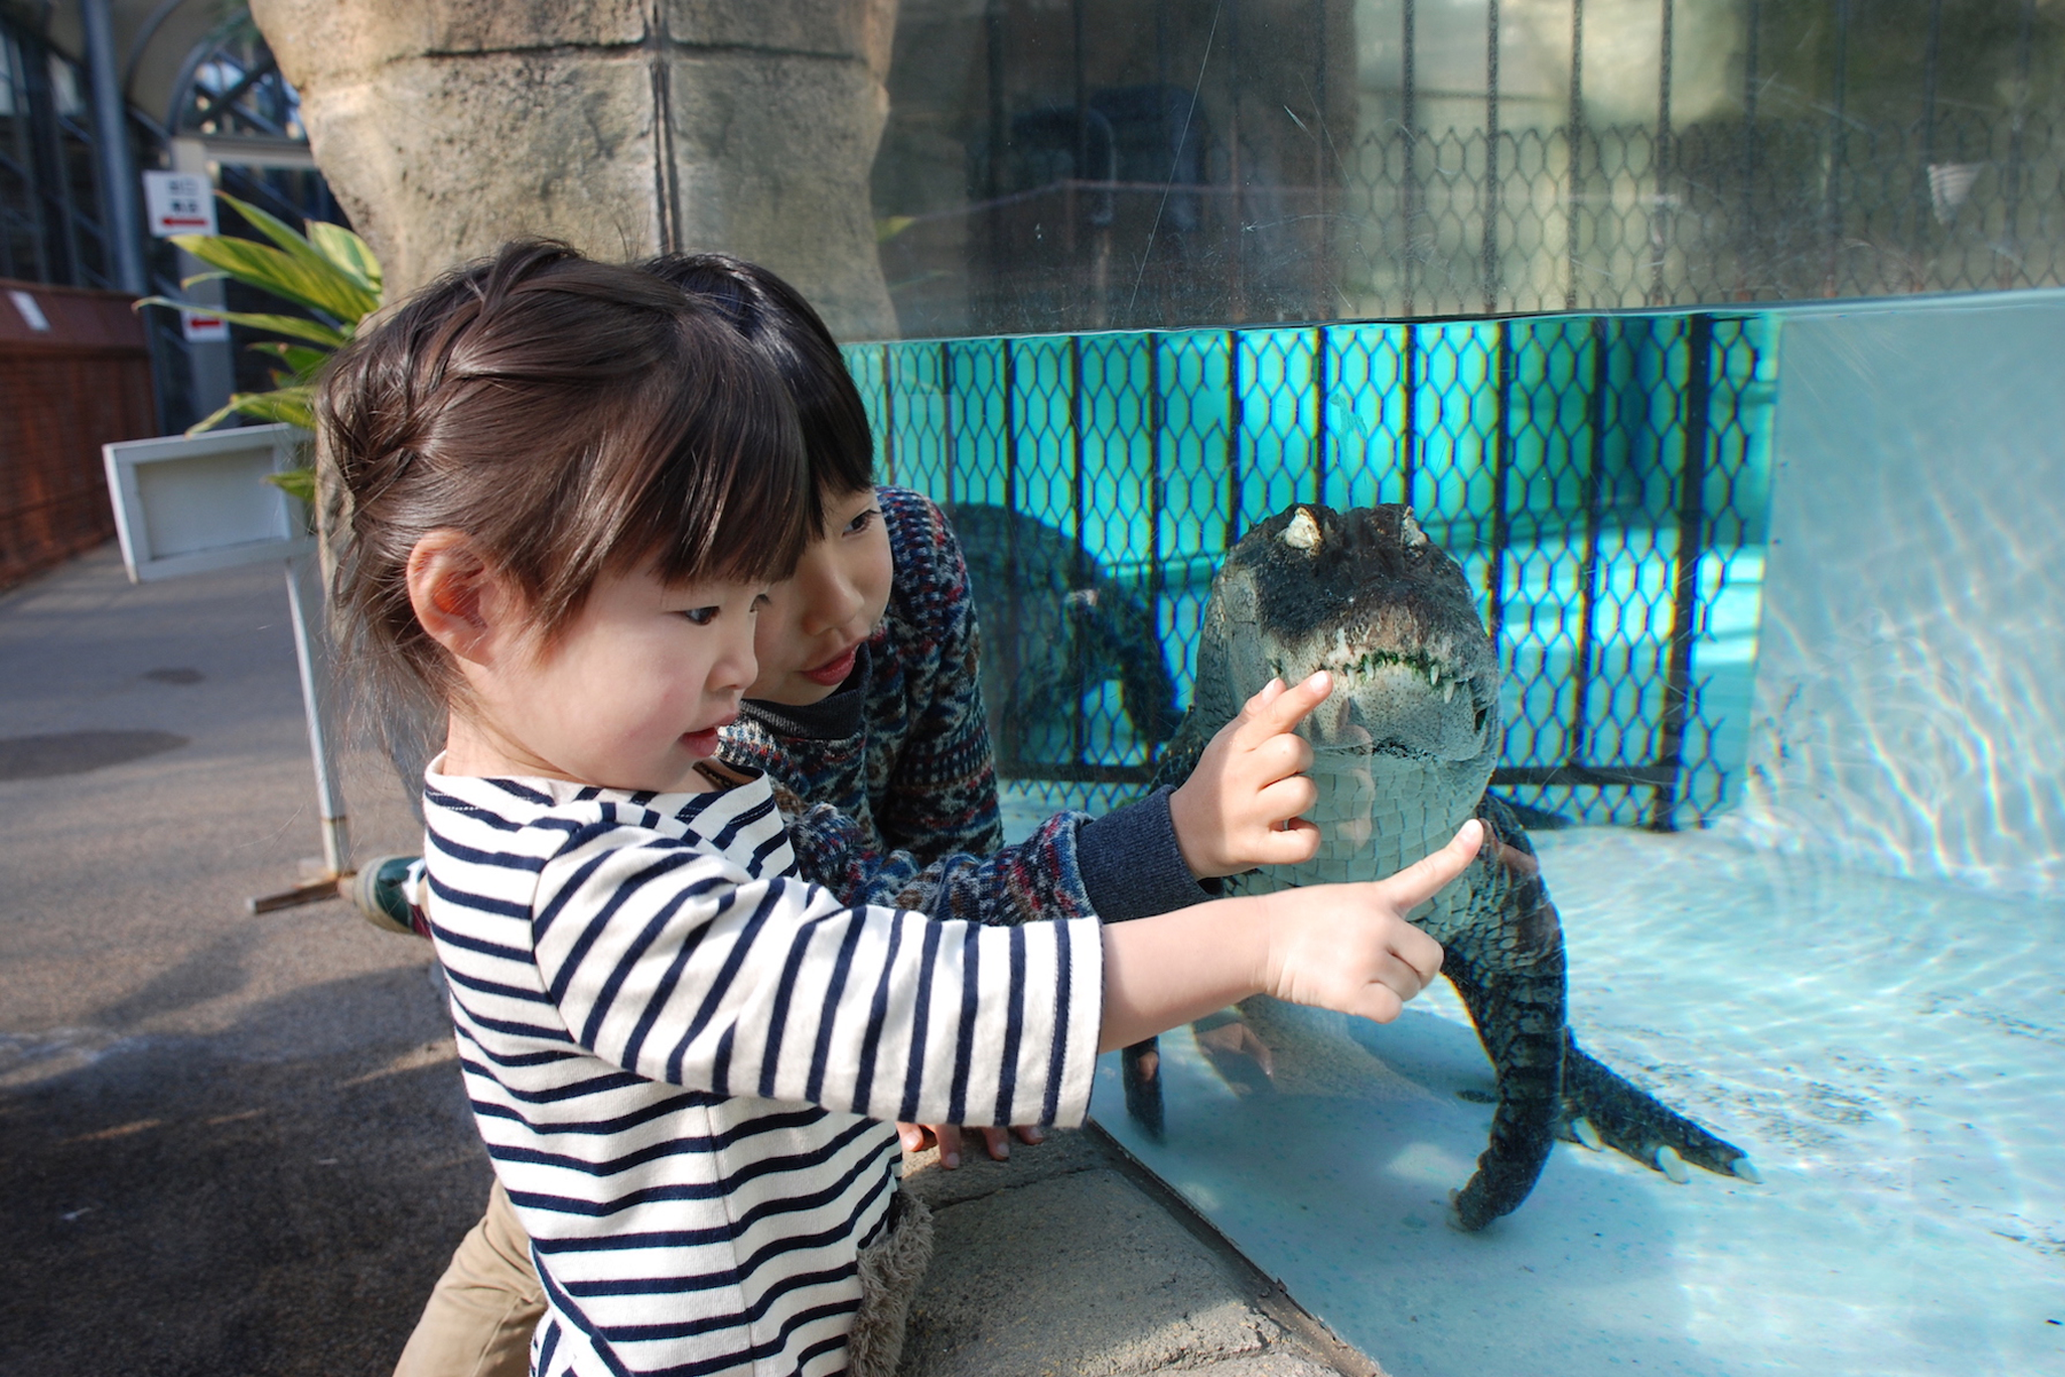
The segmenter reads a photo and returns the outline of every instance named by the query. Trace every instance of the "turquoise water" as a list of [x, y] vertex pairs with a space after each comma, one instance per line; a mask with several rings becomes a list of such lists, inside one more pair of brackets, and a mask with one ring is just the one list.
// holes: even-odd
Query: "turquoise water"
[[1530, 1198], [1480, 1235], [1447, 1227], [1446, 1194], [1466, 1180], [1489, 1127], [1492, 1076], [1458, 1000], [1439, 984], [1389, 1027], [1280, 1006], [1274, 1078], [1224, 1075], [1185, 1030], [1162, 1038], [1167, 1136], [1154, 1143], [1126, 1118], [1115, 1056], [1100, 1066], [1096, 1119], [1309, 1309], [1399, 1377], [1639, 1371], [1697, 1374], [2032, 1374], [2065, 1370], [2065, 1148], [2057, 1127], [2065, 1077], [2065, 907], [1893, 880], [1772, 855], [1716, 836], [1591, 828], [1536, 836], [1569, 942], [1572, 1027], [1591, 1054], [1753, 1154], [1763, 1185], [1693, 1171], [1685, 1186], [1618, 1156], [1560, 1143]]
[[[1684, 1185], [1620, 1156], [1559, 1143], [1526, 1203], [1479, 1234], [1451, 1229], [1447, 1201], [1485, 1147], [1496, 1081], [1460, 1002], [1440, 983], [1388, 1027], [1262, 1002], [1241, 1012], [1269, 1067], [1212, 1028], [1161, 1039], [1166, 1134], [1156, 1141], [1126, 1116], [1116, 1057], [1101, 1066], [1094, 1116], [1294, 1297], [1399, 1377], [1648, 1370], [1692, 1374], [2065, 1374], [2065, 792], [2065, 660], [2054, 591], [2065, 584], [2064, 293], [2017, 297], [1793, 310], [1777, 318], [1653, 316], [895, 346], [874, 356], [877, 420], [893, 422], [899, 475], [946, 499], [1003, 501], [1083, 540], [1104, 567], [1157, 601], [1157, 626], [1183, 689], [1209, 578], [1229, 534], [1292, 501], [1410, 501], [1469, 577], [1501, 651], [1506, 767], [1677, 765], [1676, 834], [1597, 825], [1650, 820], [1646, 790], [1518, 784], [1507, 791], [1592, 825], [1533, 833], [1568, 945], [1570, 1026], [1587, 1052], [1750, 1153], [1762, 1183], [1692, 1171]], [[1058, 806], [1110, 807], [1138, 787], [1025, 778], [1005, 789], [1013, 836]], [[1097, 762], [1144, 763], [1108, 683], [1087, 695]], [[1674, 689], [1687, 709], [1682, 760], [1663, 749]]]

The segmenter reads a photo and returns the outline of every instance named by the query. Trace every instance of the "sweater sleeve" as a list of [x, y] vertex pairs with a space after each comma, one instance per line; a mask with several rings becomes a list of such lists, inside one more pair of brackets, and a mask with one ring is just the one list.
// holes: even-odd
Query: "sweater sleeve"
[[813, 1104], [884, 1121], [1077, 1124], [1087, 1112], [1102, 1010], [1102, 944], [1095, 920], [994, 928], [871, 905], [844, 905], [826, 890], [794, 879], [753, 877], [737, 866], [673, 838], [618, 824], [577, 831], [540, 871], [532, 922], [535, 958], [551, 999], [578, 1045], [628, 1072], [707, 1093]]
[[980, 634], [966, 560], [940, 509], [916, 493], [884, 488], [881, 498], [897, 560], [898, 600], [916, 646], [904, 647], [910, 729], [897, 748], [885, 791], [877, 799], [875, 820], [888, 844], [930, 856], [995, 852], [1003, 840], [992, 748], [980, 682]]
[[1026, 841], [981, 857], [957, 853], [926, 864], [909, 852], [872, 848], [861, 826], [826, 804], [805, 808], [791, 795], [782, 799], [800, 874], [854, 903], [886, 904], [993, 926], [1095, 916], [1106, 922], [1121, 922], [1183, 908], [1214, 897], [1192, 877], [1177, 846], [1165, 790], [1095, 821], [1080, 813], [1062, 813], [1046, 821]]

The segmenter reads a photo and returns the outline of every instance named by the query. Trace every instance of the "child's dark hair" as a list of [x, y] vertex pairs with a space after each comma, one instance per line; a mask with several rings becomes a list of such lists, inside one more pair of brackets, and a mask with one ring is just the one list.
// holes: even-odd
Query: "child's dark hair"
[[356, 660], [386, 690], [428, 690], [442, 705], [458, 698], [455, 666], [415, 620], [405, 576], [412, 549], [426, 533], [447, 528], [464, 532], [476, 555], [522, 590], [548, 646], [602, 576], [648, 568], [668, 582], [786, 578], [811, 533], [808, 483], [794, 405], [783, 381], [718, 313], [638, 268], [591, 262], [562, 244], [523, 241], [437, 280], [335, 356], [317, 386], [318, 459], [344, 491], [334, 601]]
[[873, 438], [866, 410], [832, 335], [814, 309], [787, 282], [763, 267], [720, 253], [675, 253], [647, 260], [641, 268], [718, 311], [748, 344], [777, 370], [795, 401], [812, 483], [808, 500], [811, 531], [822, 533], [821, 495], [845, 496], [873, 486]]

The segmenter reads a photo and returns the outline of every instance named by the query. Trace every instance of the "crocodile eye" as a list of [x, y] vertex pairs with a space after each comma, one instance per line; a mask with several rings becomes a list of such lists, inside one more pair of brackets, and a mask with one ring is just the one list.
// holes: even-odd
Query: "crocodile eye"
[[1479, 707], [1475, 713], [1473, 730], [1481, 733], [1485, 726], [1488, 714], [1486, 709]]

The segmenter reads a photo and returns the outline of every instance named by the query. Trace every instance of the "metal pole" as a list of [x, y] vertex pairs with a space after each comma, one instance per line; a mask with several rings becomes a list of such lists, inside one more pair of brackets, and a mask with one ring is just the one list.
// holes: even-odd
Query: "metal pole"
[[1006, 778], [1023, 777], [1023, 714], [1021, 707], [1023, 600], [1024, 576], [1018, 520], [1018, 470], [1017, 421], [1015, 398], [1015, 353], [1011, 339], [1002, 340], [1001, 380], [1002, 388], [1002, 418], [1005, 466], [1004, 491], [1007, 585], [1005, 607], [1007, 625], [1003, 629], [1002, 661], [1005, 677], [1005, 712], [1002, 717], [1003, 740], [996, 744], [1000, 755], [999, 774]]
[[[1147, 335], [1148, 357], [1148, 391], [1147, 406], [1150, 435], [1148, 497], [1150, 522], [1149, 533], [1148, 600], [1156, 638], [1156, 653], [1160, 654], [1161, 610], [1165, 584], [1161, 544], [1161, 527], [1163, 516], [1162, 460], [1164, 417], [1160, 371], [1161, 334], [1151, 332]], [[1154, 760], [1157, 747], [1149, 743], [1149, 760]]]
[[1566, 228], [1566, 277], [1565, 310], [1575, 310], [1578, 303], [1581, 262], [1580, 243], [1583, 164], [1582, 154], [1585, 126], [1582, 78], [1583, 18], [1583, 0], [1572, 0], [1571, 65], [1566, 137], [1568, 153]]
[[[1078, 333], [1069, 335], [1071, 457], [1072, 517], [1075, 541], [1073, 556], [1072, 591], [1079, 592], [1089, 588], [1086, 516], [1086, 465], [1083, 396], [1082, 336]], [[1074, 687], [1071, 727], [1071, 759], [1078, 764], [1085, 763], [1088, 733], [1083, 699], [1087, 684], [1079, 680]], [[1086, 668], [1089, 662], [1086, 628], [1080, 624], [1069, 632], [1076, 645], [1075, 665]]]
[[[984, 13], [987, 82], [988, 152], [984, 173], [983, 251], [987, 270], [977, 296], [979, 315], [994, 329], [1002, 324], [1003, 313], [999, 308], [1005, 294], [999, 286], [1005, 269], [1004, 210], [999, 204], [1003, 185], [1003, 166], [1008, 147], [1004, 48], [1005, 0], [988, 0]], [[983, 294], [988, 295], [984, 310]]]
[[2007, 170], [2005, 177], [2005, 200], [2004, 249], [1996, 254], [2000, 265], [1997, 284], [2003, 289], [2013, 286], [2021, 267], [2020, 239], [2017, 229], [2023, 177], [2024, 135], [2029, 105], [2035, 0], [2025, 0], [2018, 37], [2018, 67]]
[[1842, 234], [1841, 179], [1846, 152], [1845, 96], [1847, 83], [1847, 50], [1850, 16], [1850, 0], [1836, 0], [1836, 29], [1834, 63], [1834, 86], [1831, 102], [1831, 146], [1829, 168], [1824, 193], [1824, 227], [1827, 238], [1827, 259], [1823, 289], [1823, 296], [1837, 296]]
[[880, 348], [883, 377], [883, 452], [888, 481], [892, 485], [897, 482], [896, 419], [894, 355], [890, 344], [884, 343]]
[[1928, 271], [1930, 224], [1933, 217], [1933, 194], [1929, 174], [1936, 161], [1935, 136], [1940, 61], [1942, 0], [1931, 0], [1924, 78], [1922, 148], [1913, 201], [1912, 268], [1910, 272], [1910, 288], [1916, 291], [1925, 290]]
[[1759, 89], [1760, 0], [1747, 0], [1747, 28], [1743, 96], [1744, 116], [1740, 171], [1741, 185], [1736, 229], [1737, 249], [1737, 299], [1752, 299], [1755, 295], [1751, 283], [1751, 263], [1754, 253], [1754, 188], [1758, 147], [1756, 126]]
[[1673, 0], [1662, 0], [1658, 124], [1656, 137], [1655, 180], [1652, 227], [1652, 277], [1650, 305], [1666, 305], [1665, 272], [1670, 220], [1667, 201], [1673, 137], [1671, 119], [1673, 60]]
[[1415, 247], [1417, 200], [1416, 167], [1416, 133], [1415, 0], [1404, 0], [1402, 11], [1401, 127], [1403, 138], [1403, 157], [1400, 222], [1402, 227], [1403, 315], [1410, 318], [1415, 312]]
[[1657, 769], [1668, 772], [1668, 782], [1657, 785], [1648, 826], [1653, 831], [1675, 831], [1675, 814], [1682, 782], [1684, 734], [1691, 709], [1693, 644], [1697, 625], [1700, 568], [1704, 551], [1704, 493], [1709, 432], [1709, 409], [1713, 316], [1698, 313], [1689, 318], [1687, 329], [1687, 372], [1682, 420], [1683, 441], [1676, 548], [1674, 558], [1673, 616], [1664, 707], [1658, 733]]
[[1241, 121], [1241, 47], [1239, 41], [1239, 0], [1226, 0], [1227, 41], [1229, 177], [1235, 230], [1234, 252], [1229, 256], [1234, 272], [1233, 319], [1244, 324], [1249, 318], [1246, 271], [1247, 251]]
[[312, 553], [286, 560], [284, 567], [309, 741], [316, 782], [323, 847], [324, 873], [285, 891], [247, 900], [249, 912], [260, 914], [336, 897], [340, 880], [354, 873], [347, 816], [332, 732], [328, 686], [332, 671], [322, 617], [324, 603], [319, 559]]
[[81, 0], [81, 14], [94, 113], [96, 151], [105, 202], [104, 228], [112, 273], [121, 290], [138, 296], [148, 293], [149, 283], [142, 248], [142, 219], [139, 206], [138, 179], [132, 160], [114, 44], [109, 0]]
[[1228, 351], [1228, 414], [1225, 450], [1225, 462], [1227, 478], [1227, 507], [1224, 542], [1224, 549], [1230, 552], [1238, 541], [1241, 533], [1242, 483], [1239, 440], [1242, 423], [1242, 398], [1240, 388], [1240, 337], [1236, 330], [1228, 330], [1225, 334]]
[[1504, 570], [1510, 533], [1507, 511], [1512, 453], [1512, 439], [1510, 418], [1513, 364], [1510, 320], [1500, 320], [1496, 327], [1496, 367], [1497, 389], [1493, 487], [1493, 519], [1490, 556], [1486, 573], [1487, 618], [1495, 652], [1503, 654]]
[[1315, 320], [1332, 317], [1334, 296], [1331, 274], [1330, 247], [1331, 230], [1328, 213], [1326, 152], [1330, 138], [1328, 121], [1327, 48], [1327, 17], [1329, 0], [1313, 0], [1315, 70], [1314, 74], [1315, 134], [1313, 138], [1314, 202], [1316, 296], [1313, 312]]
[[1588, 749], [1588, 719], [1598, 606], [1599, 565], [1603, 518], [1603, 496], [1610, 376], [1609, 330], [1606, 317], [1594, 316], [1591, 321], [1592, 369], [1588, 402], [1588, 451], [1584, 491], [1585, 513], [1585, 548], [1580, 575], [1580, 621], [1572, 668], [1573, 680], [1572, 711], [1565, 756], [1567, 766], [1582, 769]]
[[1498, 173], [1499, 135], [1499, 49], [1500, 17], [1498, 0], [1487, 0], [1487, 50], [1486, 169], [1482, 202], [1481, 273], [1484, 313], [1496, 312], [1499, 280], [1497, 219], [1500, 194]]
[[946, 506], [955, 505], [955, 437], [953, 413], [954, 395], [954, 378], [953, 357], [950, 343], [942, 340], [938, 347], [938, 362], [942, 400], [943, 470], [943, 488]]
[[1409, 321], [1403, 324], [1403, 342], [1401, 348], [1402, 411], [1400, 445], [1401, 502], [1409, 509], [1415, 504], [1417, 440], [1417, 328]]
[[1312, 369], [1314, 424], [1312, 447], [1313, 501], [1321, 505], [1327, 502], [1328, 454], [1327, 397], [1328, 393], [1327, 348], [1327, 329], [1322, 326], [1313, 329], [1313, 345], [1314, 355]]

